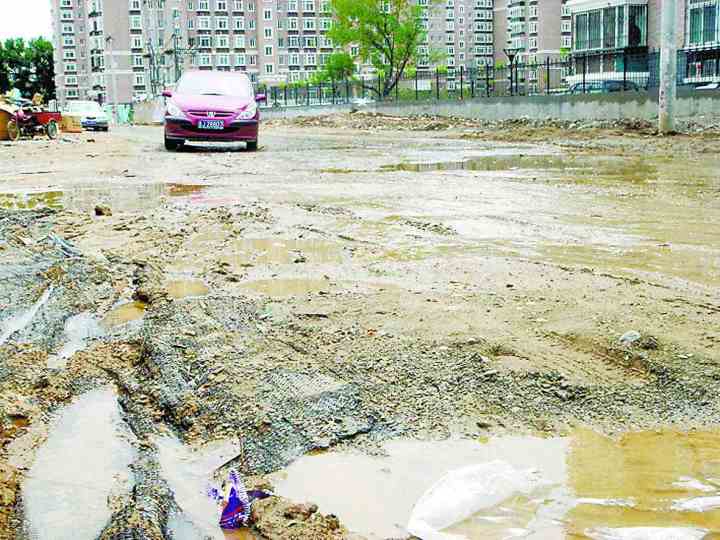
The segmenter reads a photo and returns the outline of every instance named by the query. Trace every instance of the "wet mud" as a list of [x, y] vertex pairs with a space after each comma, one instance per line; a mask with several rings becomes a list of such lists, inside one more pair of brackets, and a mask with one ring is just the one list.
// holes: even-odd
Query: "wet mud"
[[[304, 539], [408, 538], [407, 519], [421, 493], [450, 469], [499, 459], [538, 470], [545, 481], [538, 490], [483, 509], [445, 532], [470, 538], [710, 538], [720, 533], [719, 381], [720, 249], [719, 164], [711, 158], [714, 140], [684, 136], [673, 141], [677, 154], [667, 156], [667, 141], [598, 128], [592, 140], [569, 131], [537, 144], [524, 140], [497, 142], [471, 124], [442, 128], [428, 124], [376, 131], [356, 126], [349, 128], [283, 124], [267, 128], [264, 153], [216, 151], [164, 153], [156, 128], [134, 128], [103, 135], [107, 154], [84, 159], [92, 142], [4, 149], [17, 172], [4, 175], [0, 197], [0, 538], [131, 538], [154, 540], [209, 538]], [[233, 467], [251, 486], [275, 491], [275, 496], [255, 504], [252, 528], [229, 536], [217, 527], [217, 509], [203, 492], [207, 483], [221, 481]], [[84, 507], [87, 517], [72, 537], [67, 531]]]

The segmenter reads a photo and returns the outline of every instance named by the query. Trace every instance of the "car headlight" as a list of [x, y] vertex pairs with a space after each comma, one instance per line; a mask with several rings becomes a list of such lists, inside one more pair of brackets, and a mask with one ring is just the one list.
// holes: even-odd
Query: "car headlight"
[[256, 115], [257, 111], [257, 107], [255, 103], [251, 103], [246, 109], [240, 112], [238, 118], [244, 120], [253, 119]]
[[172, 102], [173, 101], [168, 101], [166, 104], [166, 114], [173, 117], [184, 117], [184, 115], [179, 107]]

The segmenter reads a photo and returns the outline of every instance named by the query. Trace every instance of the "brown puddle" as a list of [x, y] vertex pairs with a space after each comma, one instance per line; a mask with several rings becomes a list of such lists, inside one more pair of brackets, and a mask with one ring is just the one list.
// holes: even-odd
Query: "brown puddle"
[[68, 209], [79, 211], [92, 211], [99, 202], [107, 204], [115, 211], [136, 211], [143, 208], [151, 208], [158, 205], [162, 197], [180, 198], [195, 195], [207, 189], [207, 185], [169, 183], [165, 184], [144, 184], [101, 186], [96, 185], [84, 186], [79, 186], [62, 190], [54, 190], [42, 192], [18, 193], [0, 193], [0, 208], [12, 210], [19, 210], [39, 208]]
[[317, 240], [273, 239], [242, 239], [232, 243], [230, 247], [230, 253], [223, 254], [220, 259], [235, 268], [258, 264], [325, 263], [341, 263], [341, 249], [338, 244]]
[[247, 290], [273, 297], [278, 297], [297, 296], [314, 293], [323, 292], [327, 292], [331, 289], [327, 280], [299, 279], [271, 279], [251, 281], [244, 283], [242, 287]]
[[186, 280], [173, 280], [169, 281], [165, 284], [165, 288], [171, 298], [178, 299], [194, 296], [203, 296], [209, 294], [209, 288], [203, 281], [188, 279]]
[[720, 533], [720, 433], [667, 431], [628, 433], [615, 440], [589, 431], [579, 430], [564, 438], [506, 437], [491, 439], [484, 443], [466, 440], [436, 442], [396, 441], [386, 444], [387, 457], [379, 458], [362, 455], [331, 452], [301, 458], [275, 477], [278, 494], [300, 501], [312, 501], [319, 504], [321, 511], [336, 513], [351, 530], [372, 538], [406, 537], [405, 528], [415, 503], [428, 488], [448, 471], [497, 460], [506, 461], [518, 470], [533, 469], [539, 471], [541, 482], [528, 493], [512, 495], [499, 504], [489, 506], [443, 531], [473, 540], [491, 540], [518, 537], [538, 539], [579, 539], [592, 538], [612, 540], [656, 538], [683, 540], [694, 538], [713, 538]]
[[144, 315], [146, 307], [147, 307], [145, 303], [137, 301], [133, 301], [118, 306], [110, 311], [101, 322], [102, 327], [108, 328], [125, 324], [129, 322], [141, 319]]

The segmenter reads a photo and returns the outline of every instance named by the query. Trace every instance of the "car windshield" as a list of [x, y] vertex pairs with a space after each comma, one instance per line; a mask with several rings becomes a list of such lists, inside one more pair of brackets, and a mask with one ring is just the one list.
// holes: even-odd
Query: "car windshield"
[[217, 72], [193, 72], [183, 75], [176, 89], [176, 94], [197, 95], [211, 95], [230, 96], [244, 98], [249, 98], [253, 96], [253, 89], [248, 78], [243, 75]]

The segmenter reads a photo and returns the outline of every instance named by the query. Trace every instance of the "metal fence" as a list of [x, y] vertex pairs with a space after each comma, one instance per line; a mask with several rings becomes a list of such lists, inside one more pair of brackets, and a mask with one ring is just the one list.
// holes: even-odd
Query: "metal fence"
[[[357, 78], [319, 83], [306, 82], [274, 86], [259, 86], [258, 91], [267, 94], [267, 107], [296, 107], [384, 101], [459, 100], [514, 96], [568, 95], [620, 92], [618, 91], [645, 92], [659, 85], [659, 51], [630, 52], [623, 50], [605, 52], [601, 54], [574, 54], [563, 59], [548, 59], [541, 63], [515, 63], [502, 65], [487, 65], [472, 69], [461, 68], [451, 71], [443, 69], [421, 70], [402, 77], [389, 93], [382, 90], [383, 81], [373, 78]], [[678, 85], [700, 82], [706, 79], [697, 79], [698, 73], [712, 73], [720, 78], [720, 58], [699, 57], [697, 52], [679, 51], [678, 56]]]

